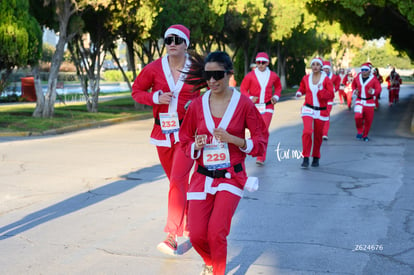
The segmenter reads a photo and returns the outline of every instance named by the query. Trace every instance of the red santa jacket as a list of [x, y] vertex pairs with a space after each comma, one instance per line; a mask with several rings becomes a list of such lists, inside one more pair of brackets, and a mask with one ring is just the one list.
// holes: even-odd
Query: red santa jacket
[[381, 86], [375, 75], [371, 74], [369, 76], [364, 82], [360, 72], [354, 79], [352, 83], [352, 87], [354, 92], [356, 92], [357, 98], [354, 105], [360, 105], [368, 107], [376, 107], [374, 97], [378, 97], [381, 91]]
[[398, 73], [395, 73], [392, 77], [391, 73], [386, 79], [388, 85], [388, 89], [391, 90], [397, 90], [399, 89], [401, 84], [402, 84], [402, 80]]
[[312, 82], [312, 78], [313, 72], [303, 77], [298, 90], [296, 94], [298, 96], [305, 95], [305, 100], [304, 105], [302, 108], [302, 116], [310, 116], [315, 119], [318, 119], [326, 121], [329, 120], [329, 113], [327, 109], [328, 102], [333, 99], [335, 95], [333, 89], [333, 84], [325, 72], [321, 72], [321, 76], [319, 81], [315, 86]]
[[353, 92], [352, 85], [354, 78], [354, 76], [349, 74], [347, 74], [344, 78], [342, 82], [344, 84], [345, 88], [344, 90], [346, 93], [351, 92], [351, 93]]
[[[167, 56], [165, 56], [145, 66], [135, 80], [132, 87], [132, 96], [135, 101], [142, 104], [148, 105], [153, 107], [153, 114], [155, 121], [151, 134], [151, 143], [158, 146], [171, 147], [172, 142], [178, 142], [179, 140], [178, 132], [167, 134], [162, 133], [159, 121], [159, 114], [164, 113], [177, 112], [179, 121], [182, 121], [185, 114], [185, 110], [184, 106], [191, 100], [199, 96], [200, 92], [199, 91], [191, 92], [192, 86], [184, 83], [183, 80], [186, 74], [181, 74], [180, 79], [175, 83], [169, 66]], [[158, 96], [164, 92], [173, 92], [174, 96], [170, 104], [158, 104]], [[191, 61], [187, 60], [184, 71], [188, 70]]]
[[343, 81], [344, 81], [344, 78], [348, 75], [344, 73], [345, 74], [338, 74], [339, 80], [340, 78], [339, 84], [340, 82], [339, 86], [339, 90], [343, 91], [345, 89], [345, 85]]
[[[328, 77], [331, 79], [333, 85], [334, 93], [338, 91], [340, 87], [340, 84], [341, 80], [339, 76], [332, 73], [330, 73]], [[333, 99], [331, 100], [329, 100], [328, 103], [329, 105], [333, 105]]]
[[[244, 78], [241, 84], [240, 89], [241, 93], [251, 98], [252, 96], [258, 97], [258, 101], [254, 103], [266, 103], [266, 112], [273, 113], [274, 107], [271, 103], [271, 98], [274, 97], [278, 101], [281, 95], [282, 88], [280, 79], [278, 75], [274, 72], [267, 68], [266, 68], [265, 72], [261, 72], [258, 68], [248, 73]], [[274, 88], [274, 94], [273, 91], [273, 86]]]
[[212, 117], [209, 104], [210, 91], [207, 91], [203, 96], [196, 99], [191, 103], [189, 107], [180, 131], [180, 143], [186, 154], [196, 160], [197, 166], [195, 171], [199, 170], [199, 166], [204, 167], [204, 148], [200, 150], [195, 150], [195, 135], [207, 135], [207, 143], [214, 143], [213, 132], [214, 128], [222, 128], [231, 134], [241, 138], [245, 138], [245, 129], [248, 128], [252, 137], [246, 140], [247, 149], [243, 150], [233, 144], [228, 144], [228, 148], [230, 157], [230, 167], [217, 170], [226, 170], [230, 173], [228, 178], [213, 178], [197, 172], [193, 173], [190, 183], [189, 190], [187, 196], [188, 200], [201, 200], [205, 199], [207, 193], [214, 194], [218, 191], [225, 190], [237, 195], [242, 196], [243, 191], [248, 180], [244, 162], [247, 154], [254, 156], [258, 156], [263, 153], [267, 145], [268, 131], [260, 114], [250, 99], [243, 95], [235, 89], [233, 89], [233, 94], [224, 116], [221, 119]]

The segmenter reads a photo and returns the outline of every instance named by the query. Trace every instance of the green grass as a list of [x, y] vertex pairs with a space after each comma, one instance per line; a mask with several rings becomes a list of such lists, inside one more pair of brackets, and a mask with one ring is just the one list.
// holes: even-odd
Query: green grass
[[32, 117], [33, 112], [35, 108], [35, 104], [21, 104], [2, 106], [0, 104], [0, 132], [41, 132], [60, 128], [70, 126], [97, 122], [109, 119], [130, 117], [135, 115], [149, 113], [152, 111], [148, 109], [143, 111], [139, 111], [134, 108], [134, 101], [130, 98], [119, 98], [99, 103], [97, 113], [88, 113], [84, 103], [79, 104], [69, 104], [65, 105], [60, 103], [56, 103], [54, 117], [49, 119], [36, 118]]
[[[79, 125], [87, 123], [93, 123], [110, 119], [125, 118], [140, 114], [150, 114], [152, 110], [148, 107], [144, 110], [136, 110], [134, 102], [130, 96], [130, 92], [125, 92], [121, 93], [114, 93], [100, 94], [107, 96], [115, 95], [120, 97], [111, 100], [105, 101], [99, 103], [97, 113], [88, 113], [85, 103], [69, 103], [64, 104], [57, 100], [55, 106], [55, 112], [54, 117], [49, 119], [37, 118], [32, 117], [35, 107], [35, 103], [25, 103], [0, 106], [0, 133], [34, 132], [42, 132], [75, 125]], [[296, 89], [287, 89], [282, 91], [282, 94], [288, 94], [296, 91]]]

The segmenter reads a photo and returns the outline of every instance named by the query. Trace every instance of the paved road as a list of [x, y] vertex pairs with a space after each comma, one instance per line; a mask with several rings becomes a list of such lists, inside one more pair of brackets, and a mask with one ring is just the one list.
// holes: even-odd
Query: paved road
[[[414, 159], [414, 136], [409, 132], [414, 103], [414, 87], [404, 86], [401, 92], [401, 104], [391, 108], [387, 106], [385, 90], [370, 133], [371, 141], [367, 143], [355, 140], [355, 128], [352, 112], [339, 105], [334, 106], [329, 140], [322, 145], [321, 168], [299, 169], [301, 160], [296, 158], [301, 148], [301, 136], [302, 126], [298, 111], [303, 100], [288, 100], [278, 103], [272, 124], [267, 161], [265, 167], [256, 167], [254, 159], [248, 157], [247, 168], [249, 175], [260, 177], [260, 191], [245, 194], [235, 215], [229, 239], [228, 274], [266, 274], [414, 274], [414, 174], [412, 170]], [[0, 138], [0, 256], [0, 274], [106, 274], [181, 275], [200, 274], [202, 262], [194, 250], [181, 246], [182, 255], [178, 257], [165, 256], [156, 250], [156, 244], [166, 236], [161, 232], [165, 222], [168, 185], [157, 159], [155, 149], [148, 142], [152, 120], [148, 119], [56, 136], [16, 138]]]

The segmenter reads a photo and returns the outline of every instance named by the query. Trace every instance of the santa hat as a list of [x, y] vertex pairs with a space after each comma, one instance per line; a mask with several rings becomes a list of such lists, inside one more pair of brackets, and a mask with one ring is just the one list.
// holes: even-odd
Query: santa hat
[[179, 24], [177, 24], [169, 27], [166, 31], [164, 35], [164, 38], [171, 34], [176, 35], [179, 37], [184, 39], [186, 43], [187, 46], [189, 46], [190, 42], [190, 32], [188, 28], [183, 25]]
[[323, 61], [323, 64], [322, 69], [327, 69], [331, 70], [332, 68], [331, 67], [331, 63], [328, 61]]
[[312, 59], [310, 63], [311, 65], [315, 62], [319, 63], [322, 67], [323, 66], [323, 62], [322, 58], [318, 57], [316, 57]]
[[269, 62], [269, 58], [267, 54], [268, 53], [263, 52], [259, 52], [256, 57], [255, 61], [257, 62], [258, 61], [262, 61]]
[[371, 70], [372, 64], [369, 62], [365, 62], [367, 63], [363, 63], [360, 68], [362, 71], [362, 69], [366, 69]]

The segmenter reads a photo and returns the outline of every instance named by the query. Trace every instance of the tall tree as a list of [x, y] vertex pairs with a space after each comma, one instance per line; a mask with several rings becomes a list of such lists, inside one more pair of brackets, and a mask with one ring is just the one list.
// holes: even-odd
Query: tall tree
[[108, 28], [111, 24], [109, 10], [103, 4], [95, 6], [87, 6], [82, 13], [80, 17], [75, 17], [79, 22], [78, 27], [81, 31], [68, 43], [71, 54], [77, 70], [77, 72], [86, 101], [86, 107], [89, 112], [98, 112], [98, 102], [100, 90], [100, 75], [102, 66], [105, 59], [106, 50], [112, 46], [114, 37], [112, 37]]
[[42, 46], [42, 33], [38, 22], [29, 13], [29, 4], [28, 0], [16, 0], [12, 1], [0, 1], [0, 79], [0, 91], [1, 93], [7, 84], [7, 80], [14, 67], [18, 66], [35, 65], [38, 61], [40, 59]]
[[43, 9], [33, 7], [32, 12], [40, 23], [56, 31], [59, 36], [55, 52], [53, 56], [49, 73], [47, 91], [45, 95], [43, 95], [42, 91], [36, 91], [37, 97], [37, 104], [33, 116], [47, 118], [53, 117], [54, 113], [54, 106], [56, 98], [56, 87], [59, 70], [62, 62], [65, 48], [65, 45], [78, 33], [79, 29], [75, 26], [70, 29], [70, 21], [73, 16], [78, 13], [90, 2], [98, 3], [105, 0], [94, 1], [90, 0], [31, 0], [31, 5], [38, 7], [43, 7]]
[[402, 0], [340, 0], [328, 0], [324, 1], [312, 0], [307, 6], [310, 11], [317, 15], [319, 20], [339, 21], [344, 32], [350, 34], [359, 34], [365, 39], [373, 39], [383, 37], [389, 38], [393, 46], [398, 50], [406, 52], [411, 59], [414, 59], [414, 40], [407, 37], [414, 37], [414, 5], [412, 1]]
[[[141, 1], [131, 0], [111, 0], [108, 8], [113, 17], [112, 26], [112, 33], [122, 39], [125, 43], [127, 48], [128, 66], [133, 73], [133, 78], [135, 79], [137, 74], [136, 69], [136, 62], [135, 57], [137, 53], [142, 61], [143, 56], [139, 54], [143, 51], [136, 50], [136, 45], [142, 46], [144, 54], [147, 50], [145, 41], [151, 37], [151, 31], [155, 23], [155, 18], [161, 10], [159, 0], [151, 0], [153, 1], [145, 0]], [[116, 52], [112, 51], [112, 55]]]
[[243, 53], [244, 75], [249, 71], [249, 66], [251, 62], [251, 57], [258, 49], [261, 44], [261, 39], [263, 39], [262, 28], [263, 30], [265, 16], [268, 10], [265, 4], [265, 0], [253, 0], [255, 1], [245, 0], [239, 1], [233, 0], [229, 5], [225, 20], [225, 32], [224, 34], [232, 47], [236, 49], [236, 54], [239, 48]]

